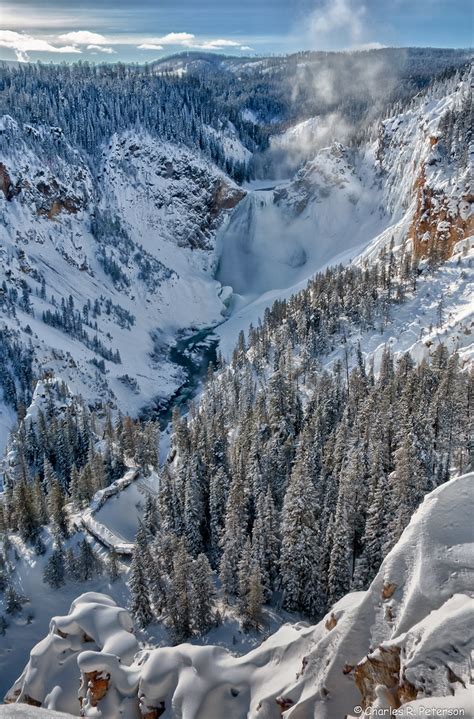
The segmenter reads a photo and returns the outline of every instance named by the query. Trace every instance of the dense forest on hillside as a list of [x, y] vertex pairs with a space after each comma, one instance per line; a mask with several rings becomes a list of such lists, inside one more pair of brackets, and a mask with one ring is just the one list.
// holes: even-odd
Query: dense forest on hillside
[[[69, 143], [85, 151], [91, 159], [99, 155], [101, 146], [108, 141], [113, 133], [136, 127], [168, 140], [179, 141], [191, 147], [197, 147], [207, 156], [238, 179], [250, 176], [261, 163], [257, 156], [248, 167], [226, 157], [221, 143], [206, 127], [225, 132], [235, 132], [245, 147], [258, 155], [267, 150], [270, 136], [294, 123], [316, 115], [323, 117], [337, 111], [356, 136], [393, 104], [409, 100], [435, 77], [448, 75], [469, 62], [469, 51], [418, 49], [388, 49], [354, 53], [301, 53], [287, 57], [251, 61], [189, 56], [189, 69], [182, 75], [175, 74], [173, 61], [142, 66], [77, 64], [0, 66], [0, 115], [9, 114], [17, 121], [31, 126], [31, 133], [37, 125], [57, 127]], [[65, 149], [59, 135], [51, 140], [50, 154], [64, 153]], [[177, 56], [176, 63], [184, 58]]]
[[[462, 370], [457, 357], [439, 343], [429, 360], [416, 361], [407, 353], [395, 360], [389, 346], [385, 349], [377, 375], [372, 363], [367, 364], [353, 336], [366, 331], [377, 332], [390, 322], [391, 313], [416, 291], [417, 272], [407, 255], [398, 260], [390, 251], [371, 266], [328, 269], [311, 280], [306, 289], [286, 301], [276, 302], [258, 327], [250, 329], [247, 341], [242, 334], [229, 366], [222, 362], [209, 376], [201, 401], [186, 416], [174, 415], [172, 448], [161, 473], [159, 499], [149, 497], [130, 570], [131, 609], [141, 626], [165, 617], [176, 642], [217, 622], [213, 569], [219, 576], [223, 599], [236, 608], [245, 627], [258, 627], [262, 604], [269, 602], [316, 619], [349, 590], [368, 587], [387, 551], [393, 546], [426, 493], [450, 478], [450, 471], [466, 471], [473, 463], [471, 432], [474, 408], [474, 374]], [[51, 522], [57, 543], [44, 580], [58, 587], [71, 576], [71, 558], [60, 548], [70, 531], [67, 506], [79, 509], [87, 504], [95, 492], [117, 478], [131, 459], [149, 471], [157, 468], [157, 425], [119, 417], [115, 423], [106, 407], [93, 414], [69, 395], [65, 386], [46, 384], [44, 405], [34, 421], [26, 417], [11, 442], [16, 459], [7, 477], [1, 523], [4, 531], [15, 530], [42, 552], [41, 527]], [[325, 370], [324, 358], [339, 348], [338, 358]], [[3, 586], [8, 587], [8, 566], [3, 569]]]

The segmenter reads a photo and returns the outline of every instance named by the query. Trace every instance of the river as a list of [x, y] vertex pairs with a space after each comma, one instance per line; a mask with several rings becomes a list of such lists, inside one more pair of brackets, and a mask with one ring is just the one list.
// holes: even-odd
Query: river
[[213, 333], [213, 327], [203, 329], [191, 335], [181, 337], [170, 347], [168, 356], [170, 361], [183, 369], [186, 376], [185, 380], [169, 398], [162, 398], [142, 410], [141, 419], [154, 419], [159, 421], [161, 430], [165, 430], [171, 419], [174, 407], [178, 407], [182, 413], [186, 411], [188, 404], [197, 394], [206, 376], [210, 364], [217, 365], [217, 348], [219, 340]]

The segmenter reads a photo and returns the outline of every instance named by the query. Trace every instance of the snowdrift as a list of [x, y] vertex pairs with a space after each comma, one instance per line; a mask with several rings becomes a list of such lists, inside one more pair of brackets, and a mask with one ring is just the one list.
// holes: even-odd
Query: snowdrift
[[36, 705], [104, 719], [174, 717], [185, 719], [276, 719], [283, 716], [287, 719], [335, 719], [353, 715], [355, 707], [403, 707], [403, 716], [416, 716], [425, 705], [464, 709], [464, 716], [473, 716], [469, 668], [474, 643], [472, 618], [474, 607], [474, 473], [451, 480], [427, 496], [393, 550], [389, 554], [368, 591], [351, 593], [337, 603], [326, 617], [316, 626], [286, 625], [256, 649], [240, 658], [219, 647], [186, 645], [139, 651], [129, 615], [105, 595], [84, 594], [74, 602], [68, 616], [53, 618], [49, 635], [33, 649], [27, 667], [6, 697], [7, 702], [29, 702]]

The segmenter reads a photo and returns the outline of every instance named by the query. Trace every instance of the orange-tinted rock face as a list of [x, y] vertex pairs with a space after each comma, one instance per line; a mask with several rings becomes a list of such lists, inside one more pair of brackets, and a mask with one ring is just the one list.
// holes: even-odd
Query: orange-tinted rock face
[[325, 623], [325, 628], [329, 631], [333, 629], [337, 624], [337, 619], [336, 617], [332, 612], [329, 618]]
[[461, 216], [460, 203], [466, 203], [471, 207], [473, 202], [473, 195], [462, 196], [460, 202], [450, 205], [447, 196], [440, 190], [435, 190], [427, 185], [425, 173], [423, 168], [415, 184], [416, 198], [416, 208], [408, 235], [413, 244], [413, 255], [416, 262], [426, 257], [435, 262], [446, 261], [452, 254], [454, 245], [459, 241], [470, 235], [474, 230], [474, 218], [472, 213], [466, 212]]
[[233, 209], [243, 198], [247, 193], [239, 188], [233, 188], [222, 181], [221, 181], [216, 184], [212, 197], [210, 211], [216, 216], [223, 210]]
[[381, 686], [386, 688], [386, 693], [395, 708], [399, 707], [403, 704], [417, 698], [417, 688], [407, 680], [400, 663], [400, 648], [395, 646], [386, 648], [382, 646], [373, 654], [369, 655], [361, 662], [357, 666], [354, 673], [355, 682], [361, 694], [361, 703], [364, 708], [370, 707], [376, 698], [376, 688]]
[[107, 693], [110, 679], [110, 675], [103, 672], [93, 671], [93, 672], [84, 673], [82, 686], [81, 688], [84, 692], [83, 697], [86, 693], [89, 698], [89, 702], [91, 706], [96, 707], [99, 702], [104, 698]]
[[382, 599], [386, 600], [387, 599], [391, 597], [394, 593], [396, 589], [396, 584], [390, 583], [386, 583], [383, 585], [382, 594]]
[[143, 719], [158, 719], [164, 714], [165, 710], [165, 703], [161, 702], [159, 707], [148, 708], [147, 712], [143, 715]]
[[372, 655], [368, 655], [356, 668], [354, 674], [356, 684], [361, 694], [361, 703], [364, 709], [372, 705], [376, 697], [375, 690], [378, 685], [382, 685], [390, 689], [394, 689], [398, 686], [400, 669], [400, 651], [399, 647], [392, 647], [388, 649], [380, 647], [378, 652]]
[[38, 209], [37, 214], [41, 216], [45, 216], [49, 219], [54, 219], [58, 214], [64, 210], [70, 214], [76, 214], [80, 208], [78, 201], [73, 198], [65, 197], [67, 198], [57, 199], [53, 201], [49, 209], [43, 208]]
[[12, 182], [8, 171], [6, 167], [3, 163], [0, 163], [0, 191], [2, 191], [7, 201], [11, 201], [21, 190], [21, 187], [18, 185], [14, 186]]

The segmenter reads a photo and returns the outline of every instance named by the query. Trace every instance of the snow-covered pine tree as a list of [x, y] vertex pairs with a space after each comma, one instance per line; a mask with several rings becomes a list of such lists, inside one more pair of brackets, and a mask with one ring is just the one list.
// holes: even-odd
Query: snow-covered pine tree
[[52, 588], [57, 589], [65, 584], [65, 566], [64, 551], [61, 544], [57, 542], [44, 568], [43, 575], [43, 581], [51, 586]]
[[215, 622], [215, 593], [214, 576], [210, 565], [206, 555], [201, 553], [192, 563], [191, 572], [190, 605], [191, 607], [191, 622], [194, 630], [200, 634], [209, 630]]
[[142, 550], [140, 544], [136, 542], [131, 562], [129, 579], [128, 583], [130, 594], [130, 602], [129, 607], [132, 615], [140, 627], [144, 628], [152, 622], [154, 617], [150, 603], [147, 580], [142, 560]]
[[280, 574], [283, 591], [283, 599], [285, 608], [291, 611], [300, 611], [314, 618], [319, 617], [325, 609], [321, 604], [320, 579], [320, 541], [316, 509], [314, 486], [302, 465], [296, 465], [291, 476], [285, 496], [282, 511]]

